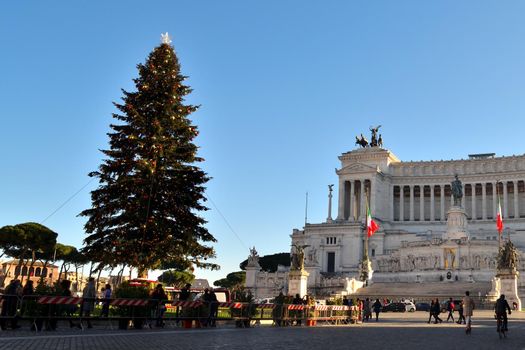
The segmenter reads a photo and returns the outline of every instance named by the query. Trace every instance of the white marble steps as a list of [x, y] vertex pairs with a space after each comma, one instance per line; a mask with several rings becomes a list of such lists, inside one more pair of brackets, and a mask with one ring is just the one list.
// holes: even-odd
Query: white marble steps
[[355, 295], [360, 296], [366, 296], [417, 297], [421, 296], [436, 297], [444, 297], [463, 296], [467, 289], [474, 296], [485, 296], [491, 289], [491, 282], [476, 282], [472, 283], [466, 282], [454, 282], [439, 282], [417, 283], [392, 283], [382, 282], [374, 283], [357, 291]]

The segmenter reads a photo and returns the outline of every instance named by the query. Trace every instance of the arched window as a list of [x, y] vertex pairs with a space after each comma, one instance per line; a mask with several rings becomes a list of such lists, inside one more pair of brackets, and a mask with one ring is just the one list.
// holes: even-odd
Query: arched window
[[20, 266], [16, 266], [15, 271], [15, 275], [20, 275], [20, 270], [21, 270]]
[[35, 272], [35, 276], [40, 276], [41, 272], [41, 268], [39, 267], [37, 267]]
[[47, 268], [44, 267], [42, 270], [42, 271], [41, 275], [45, 277], [47, 277]]
[[30, 267], [29, 272], [29, 276], [34, 276], [34, 267]]
[[27, 266], [24, 266], [22, 269], [22, 276], [26, 276], [28, 272], [28, 270]]

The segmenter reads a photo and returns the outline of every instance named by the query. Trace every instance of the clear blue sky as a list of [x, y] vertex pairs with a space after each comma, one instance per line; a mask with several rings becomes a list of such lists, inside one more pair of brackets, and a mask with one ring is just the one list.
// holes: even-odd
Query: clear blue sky
[[[137, 76], [136, 67], [160, 41], [160, 33], [169, 31], [189, 84], [195, 90], [188, 101], [203, 106], [193, 117], [201, 132], [197, 142], [206, 161], [202, 167], [213, 177], [206, 191], [243, 242], [239, 241], [210, 202], [208, 229], [217, 237], [217, 262], [224, 267], [220, 272], [198, 272], [198, 276], [215, 280], [235, 270], [248, 253], [248, 247], [255, 246], [262, 255], [289, 250], [291, 229], [303, 227], [305, 192], [309, 192], [309, 222], [322, 222], [327, 216], [327, 184], [338, 183], [334, 170], [339, 165], [337, 156], [354, 148], [355, 134], [367, 132], [370, 125], [381, 124], [385, 146], [403, 160], [458, 159], [473, 153], [495, 152], [499, 155], [524, 154], [525, 76], [525, 1], [194, 1], [19, 1], [0, 4], [0, 158], [2, 162], [0, 188], [0, 226], [30, 221], [41, 222], [90, 180], [86, 174], [96, 169], [101, 159], [100, 149], [107, 148], [107, 133], [114, 102], [121, 99], [121, 88], [133, 89], [132, 79]], [[58, 233], [61, 243], [82, 245], [84, 220], [76, 215], [91, 204], [89, 192], [95, 185], [94, 181], [44, 223]]]

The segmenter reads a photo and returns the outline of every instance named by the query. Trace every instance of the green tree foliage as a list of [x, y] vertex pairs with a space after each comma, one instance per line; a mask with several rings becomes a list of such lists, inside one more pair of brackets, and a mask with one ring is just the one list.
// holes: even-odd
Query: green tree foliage
[[163, 283], [169, 286], [172, 286], [180, 288], [184, 286], [184, 285], [188, 283], [192, 283], [195, 278], [194, 274], [188, 271], [169, 270], [164, 272], [158, 277], [158, 281]]
[[[0, 229], [0, 244], [5, 254], [10, 256], [19, 260], [18, 265], [20, 267], [28, 261], [30, 262], [30, 271], [37, 259], [49, 261], [52, 257], [56, 243], [57, 234], [45, 226], [37, 223], [29, 222], [10, 226], [5, 226]], [[18, 279], [18, 272], [16, 272], [14, 277]], [[18, 267], [17, 271], [21, 271]]]
[[[277, 254], [266, 255], [259, 258], [259, 264], [263, 271], [274, 272], [277, 270], [277, 266], [280, 265], [286, 266], [290, 266], [290, 253], [275, 253]], [[247, 263], [247, 259], [239, 264], [241, 270], [245, 270]]]
[[9, 226], [0, 227], [0, 247], [6, 255], [19, 259], [31, 258], [36, 259], [38, 255], [50, 256], [54, 252], [54, 248], [56, 243], [57, 234], [45, 226], [37, 223], [30, 222]]
[[92, 208], [83, 211], [80, 215], [88, 218], [85, 228], [87, 235], [83, 251], [93, 260], [108, 265], [126, 264], [138, 268], [139, 275], [152, 268], [158, 268], [164, 259], [184, 270], [193, 265], [197, 267], [216, 269], [217, 265], [207, 262], [208, 258], [214, 257], [214, 249], [206, 243], [217, 241], [204, 226], [205, 220], [197, 214], [207, 209], [203, 204], [205, 187], [208, 177], [196, 164], [204, 160], [197, 156], [197, 146], [192, 142], [199, 132], [188, 117], [198, 106], [183, 103], [184, 99], [192, 90], [182, 82], [187, 78], [181, 74], [179, 62], [171, 45], [163, 43], [152, 51], [145, 63], [138, 65], [139, 78], [133, 79], [137, 90], [133, 92], [123, 91], [123, 102], [115, 105], [121, 113], [113, 115], [115, 122], [109, 135], [110, 149], [102, 151], [106, 157], [97, 171], [88, 174], [99, 179], [99, 187], [91, 192]]
[[238, 289], [243, 288], [244, 285], [246, 280], [246, 272], [244, 271], [237, 271], [239, 272], [234, 272], [230, 273], [225, 277], [227, 278], [220, 279], [212, 283], [216, 286], [231, 289]]

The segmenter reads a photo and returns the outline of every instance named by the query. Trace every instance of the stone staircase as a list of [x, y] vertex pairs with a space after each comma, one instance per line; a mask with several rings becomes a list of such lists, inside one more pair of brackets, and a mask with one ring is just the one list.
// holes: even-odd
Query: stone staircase
[[464, 296], [466, 290], [470, 291], [470, 296], [479, 296], [484, 297], [491, 289], [491, 282], [461, 282], [455, 281], [453, 282], [436, 282], [414, 283], [400, 283], [380, 282], [374, 283], [366, 287], [360, 289], [351, 296], [366, 297], [371, 297], [395, 299], [403, 298], [426, 299], [437, 297], [441, 298], [456, 297], [460, 297]]

